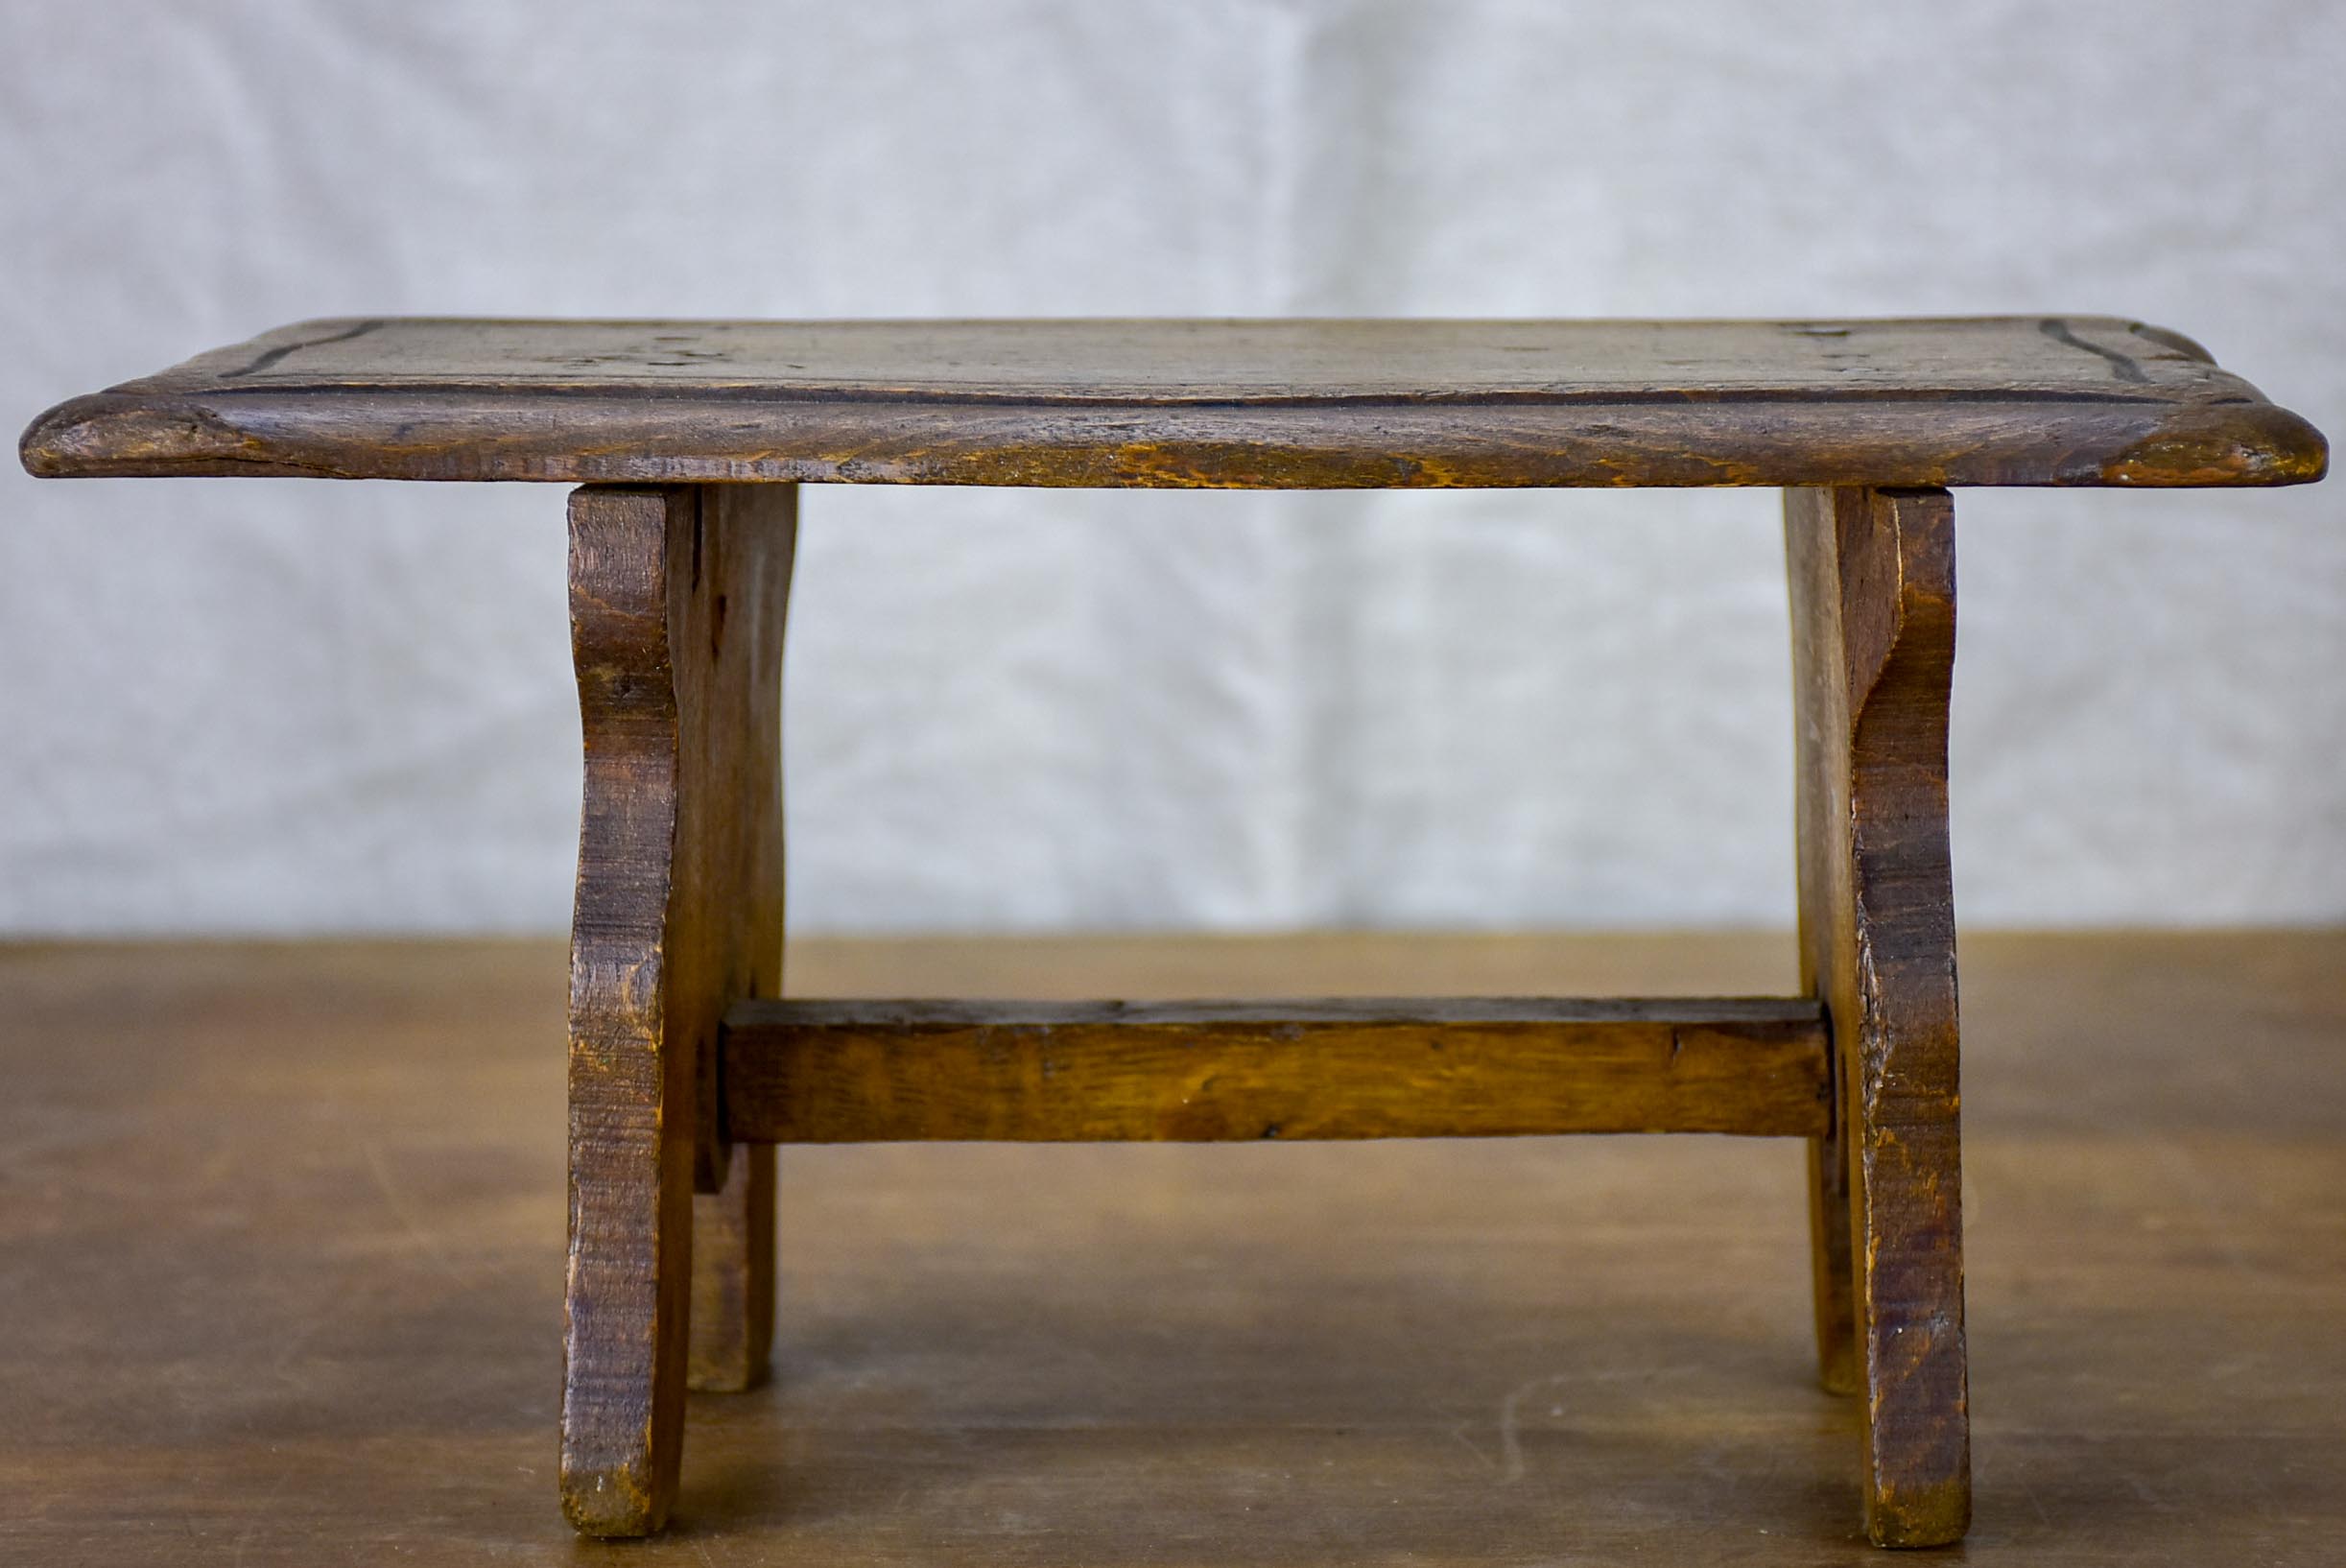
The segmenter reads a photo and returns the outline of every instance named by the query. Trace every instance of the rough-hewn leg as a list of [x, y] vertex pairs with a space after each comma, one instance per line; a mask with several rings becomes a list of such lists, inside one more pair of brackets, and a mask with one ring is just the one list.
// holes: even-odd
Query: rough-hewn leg
[[1826, 1386], [1861, 1391], [1866, 1529], [1880, 1546], [1931, 1546], [1960, 1539], [1971, 1515], [1961, 1257], [1956, 983], [1946, 812], [1947, 713], [1955, 646], [1953, 512], [1946, 491], [1850, 488], [1789, 490], [1786, 520], [1792, 605], [1798, 763], [1801, 938], [1807, 980], [1827, 1003], [1837, 1067], [1836, 1135], [1813, 1146], [1818, 1333]]
[[710, 1273], [734, 1275], [729, 1324], [711, 1352], [742, 1383], [770, 1330], [752, 1319], [771, 1307], [771, 1242], [752, 1223], [771, 1214], [771, 1158], [745, 1157], [735, 1173], [720, 1135], [715, 1029], [730, 999], [771, 992], [779, 970], [779, 654], [794, 533], [794, 493], [787, 487], [588, 487], [571, 497], [570, 597], [587, 764], [571, 973], [569, 1251], [561, 1467], [563, 1507], [578, 1529], [599, 1535], [647, 1534], [662, 1525], [675, 1496], [690, 1346], [696, 1184], [712, 1196]]
[[696, 1195], [694, 1201], [694, 1256], [688, 1384], [696, 1391], [739, 1392], [760, 1386], [769, 1376], [775, 1304], [776, 1160], [773, 1145], [736, 1145], [731, 1151], [727, 1179], [720, 1193]]
[[[725, 633], [740, 639], [730, 655], [739, 659], [747, 689], [734, 700], [741, 711], [722, 728], [718, 756], [733, 771], [723, 795], [730, 812], [715, 828], [733, 872], [728, 889], [732, 962], [723, 999], [779, 998], [784, 950], [784, 843], [781, 763], [781, 653], [794, 547], [797, 491], [795, 486], [761, 485], [708, 487], [708, 505], [732, 530], [754, 530], [761, 546], [755, 606], [731, 605]], [[759, 1386], [769, 1375], [775, 1306], [776, 1150], [770, 1145], [732, 1145], [718, 1190], [703, 1188], [695, 1198], [693, 1286], [688, 1384], [700, 1391], [741, 1391]], [[704, 1018], [703, 1042], [714, 1042], [715, 1018]], [[753, 614], [754, 630], [739, 617]]]

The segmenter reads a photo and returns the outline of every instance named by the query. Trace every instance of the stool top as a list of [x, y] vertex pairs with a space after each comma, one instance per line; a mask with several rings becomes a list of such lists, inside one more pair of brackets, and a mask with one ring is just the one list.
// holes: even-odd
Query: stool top
[[1102, 487], [1371, 487], [1871, 484], [1876, 485], [2250, 486], [2310, 482], [2327, 466], [2324, 438], [2176, 333], [2109, 317], [1804, 321], [695, 321], [351, 319], [293, 325], [51, 410], [24, 434], [21, 460], [36, 475], [271, 475], [435, 480], [651, 481], [777, 480]]

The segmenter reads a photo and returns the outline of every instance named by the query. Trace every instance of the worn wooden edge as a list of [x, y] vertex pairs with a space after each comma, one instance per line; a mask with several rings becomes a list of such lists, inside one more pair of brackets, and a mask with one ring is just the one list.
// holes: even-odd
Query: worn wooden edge
[[654, 483], [780, 481], [1072, 487], [1318, 488], [1823, 486], [2266, 487], [2314, 482], [2327, 472], [2327, 442], [2306, 419], [2267, 401], [2168, 402], [2147, 399], [1867, 398], [1738, 401], [1727, 430], [1718, 402], [1398, 402], [1353, 410], [1322, 403], [1069, 406], [1055, 403], [726, 398], [651, 391], [480, 395], [390, 389], [308, 392], [258, 390], [223, 392], [106, 392], [71, 399], [36, 419], [19, 443], [24, 468], [39, 477], [253, 475], [452, 482]]
[[558, 1485], [565, 1513], [580, 1532], [620, 1537], [658, 1531], [675, 1501], [686, 1369], [695, 1127], [695, 1063], [676, 1038], [671, 924], [683, 728], [671, 665], [671, 606], [678, 542], [693, 527], [696, 498], [684, 491], [581, 491], [570, 497], [570, 602], [585, 764], [570, 968], [568, 1247]]
[[1879, 1546], [1937, 1546], [1960, 1540], [1970, 1524], [1971, 1493], [1961, 1212], [1959, 1029], [1947, 808], [1947, 733], [1957, 620], [1952, 500], [1944, 491], [1846, 488], [1788, 494], [1785, 519], [1792, 586], [1796, 721], [1799, 731], [1803, 972], [1824, 1000], [1837, 1042], [1837, 1125], [1813, 1161], [1819, 1338], [1831, 1382], [1844, 1333], [1861, 1402], [1867, 1534]]
[[763, 1386], [770, 1378], [776, 1298], [777, 1169], [774, 1148], [763, 1144], [731, 1149], [723, 1186], [717, 1192], [694, 1195], [693, 1261], [686, 1384], [695, 1392], [740, 1392]]
[[698, 1086], [688, 1387], [733, 1392], [757, 1386], [768, 1377], [774, 1311], [776, 1160], [769, 1146], [732, 1147], [723, 1139], [718, 1040], [725, 1005], [738, 998], [780, 995], [784, 927], [781, 668], [797, 531], [794, 486], [697, 487], [689, 593], [672, 598], [671, 662], [682, 705], [686, 745], [675, 861], [680, 885], [690, 895], [672, 914], [672, 935], [678, 942], [679, 1017], [689, 1020]]
[[733, 1168], [720, 1127], [717, 1042], [728, 1001], [778, 990], [781, 943], [780, 655], [795, 535], [795, 492], [786, 487], [588, 487], [570, 496], [570, 599], [585, 766], [571, 965], [569, 1253], [559, 1485], [566, 1513], [586, 1533], [618, 1537], [657, 1532], [675, 1501], [687, 1382], [744, 1388], [764, 1376], [772, 1310], [773, 1166], [768, 1150]]
[[723, 1039], [726, 1135], [746, 1142], [813, 1143], [926, 1140], [1178, 1141], [1526, 1135], [1586, 1132], [1707, 1132], [1817, 1137], [1828, 1125], [1833, 1085], [1823, 1010], [1814, 999], [1571, 1001], [1477, 998], [1247, 1003], [742, 1002], [728, 1010]]
[[[1841, 647], [1842, 620], [1837, 593], [1831, 593], [1815, 535], [1830, 528], [1837, 490], [1794, 487], [1783, 493], [1791, 648], [1798, 940], [1803, 993], [1825, 998], [1844, 962], [1839, 934], [1850, 922], [1846, 895], [1849, 799], [1847, 683]], [[1862, 1392], [1865, 1375], [1858, 1352], [1846, 1094], [1837, 1094], [1835, 1116], [1824, 1136], [1811, 1141], [1808, 1152], [1813, 1303], [1820, 1384], [1827, 1392], [1847, 1396]]]

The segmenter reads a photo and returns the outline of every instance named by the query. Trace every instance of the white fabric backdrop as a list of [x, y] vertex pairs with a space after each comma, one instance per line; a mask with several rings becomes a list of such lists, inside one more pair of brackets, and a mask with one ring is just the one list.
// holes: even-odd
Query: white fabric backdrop
[[[7, 418], [292, 318], [381, 312], [689, 315], [1152, 314], [1716, 315], [2107, 311], [2170, 323], [2333, 433], [2346, 430], [2346, 8], [2321, 0], [1794, 5], [1257, 0], [476, 4], [458, 0], [0, 0], [0, 275], [7, 300], [0, 411]], [[1249, 496], [810, 489], [788, 663], [793, 924], [802, 928], [1782, 923], [1791, 913], [1787, 643], [1775, 496], [1767, 492]], [[0, 540], [0, 926], [70, 931], [557, 928], [567, 912], [579, 779], [561, 582], [561, 490], [249, 481], [38, 483], [8, 473]], [[2346, 915], [2346, 487], [2259, 493], [1964, 493], [1954, 810], [1959, 906], [1972, 923], [2334, 919]]]

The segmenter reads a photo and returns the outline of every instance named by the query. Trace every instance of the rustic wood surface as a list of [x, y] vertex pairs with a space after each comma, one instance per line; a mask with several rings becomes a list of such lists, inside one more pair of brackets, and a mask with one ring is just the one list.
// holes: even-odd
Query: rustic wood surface
[[717, 1193], [696, 1193], [693, 1201], [693, 1252], [687, 1385], [691, 1390], [735, 1393], [762, 1385], [769, 1378], [776, 1301], [776, 1151], [770, 1145], [742, 1145], [731, 1149], [725, 1183]]
[[[1855, 1404], [1815, 1391], [1808, 1342], [1800, 1145], [1787, 1140], [1579, 1139], [1353, 1144], [831, 1147], [788, 1152], [778, 1376], [756, 1393], [695, 1399], [682, 1489], [669, 1534], [627, 1549], [633, 1563], [1296, 1565], [1600, 1563], [1883, 1568], [1858, 1528]], [[540, 944], [106, 945], [0, 950], [0, 1562], [186, 1568], [576, 1563], [592, 1557], [550, 1505], [562, 1274], [562, 950]], [[2346, 934], [1965, 938], [1966, 1156], [1979, 1514], [1959, 1559], [1978, 1568], [2332, 1568], [2346, 1522]], [[791, 986], [829, 995], [1772, 990], [1793, 984], [1791, 938], [1393, 938], [793, 944]]]
[[1832, 1102], [1822, 1010], [1810, 1000], [1716, 999], [1671, 1003], [1485, 998], [1261, 1003], [763, 1002], [735, 1007], [727, 1020], [723, 1052], [727, 1129], [734, 1138], [785, 1143], [924, 1139], [1223, 1141], [1652, 1131], [1815, 1136], [1826, 1128]]
[[2274, 485], [2317, 479], [2327, 459], [2321, 436], [2175, 333], [2112, 317], [2033, 317], [1834, 321], [596, 321], [356, 319], [302, 322], [52, 410], [25, 432], [21, 460], [36, 474], [273, 474], [442, 480], [633, 481], [787, 480], [999, 485], [1273, 487], [1705, 485]]
[[[771, 1267], [771, 1241], [749, 1238], [747, 1223], [772, 1206], [771, 1153], [761, 1152], [733, 1174], [718, 1138], [717, 1031], [728, 1000], [779, 991], [782, 875], [778, 750], [780, 650], [795, 534], [792, 487], [584, 488], [571, 501], [570, 590], [586, 768], [570, 986], [570, 1242], [561, 1470], [562, 1505], [581, 1531], [629, 1535], [659, 1528], [674, 1498], [687, 1373], [695, 1361], [712, 1385], [747, 1387], [768, 1333], [749, 1317], [770, 1307], [771, 1280], [749, 1281], [746, 1270]], [[694, 1356], [686, 1328], [697, 1299], [730, 1315], [711, 1320]], [[697, 1207], [714, 1247], [696, 1276], [693, 1242]]]
[[1964, 1327], [1955, 939], [1947, 825], [1948, 701], [1956, 642], [1953, 511], [1946, 492], [1844, 488], [1789, 491], [1785, 510], [1792, 610], [1803, 980], [1827, 1002], [1839, 1074], [1836, 1130], [1812, 1152], [1819, 1350], [1827, 1386], [1860, 1395], [1868, 1531], [1880, 1545], [1943, 1545], [1962, 1536], [1971, 1511]]

